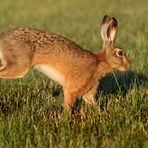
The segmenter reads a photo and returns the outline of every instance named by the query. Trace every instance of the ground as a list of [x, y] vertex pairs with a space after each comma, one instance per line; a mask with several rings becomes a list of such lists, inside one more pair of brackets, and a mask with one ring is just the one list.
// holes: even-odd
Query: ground
[[0, 79], [0, 147], [56, 147], [63, 148], [68, 147], [73, 148], [86, 147], [90, 148], [107, 147], [148, 147], [148, 58], [148, 21], [147, 17], [148, 11], [148, 0], [141, 1], [137, 0], [89, 0], [43, 0], [21, 0], [17, 1], [5, 0], [0, 4], [0, 31], [2, 32], [10, 28], [23, 27], [29, 27], [42, 29], [57, 33], [67, 37], [73, 40], [83, 47], [94, 52], [98, 52], [102, 45], [100, 33], [100, 24], [103, 17], [106, 14], [113, 16], [119, 21], [119, 29], [117, 37], [116, 44], [124, 49], [132, 62], [132, 66], [128, 72], [122, 73], [109, 74], [101, 80], [100, 86], [98, 90], [96, 104], [91, 107], [87, 107], [81, 99], [76, 103], [75, 112], [71, 115], [67, 114], [63, 109], [63, 94], [61, 86], [36, 71], [31, 70], [27, 76], [22, 79], [18, 79], [8, 80]]

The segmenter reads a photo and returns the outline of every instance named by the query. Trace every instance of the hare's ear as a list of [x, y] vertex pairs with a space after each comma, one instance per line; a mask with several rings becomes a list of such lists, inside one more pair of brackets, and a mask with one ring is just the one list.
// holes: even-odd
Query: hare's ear
[[109, 21], [110, 23], [111, 18], [109, 16], [105, 15], [103, 18], [101, 28], [101, 34], [103, 41], [106, 41], [107, 39], [107, 34], [106, 33], [108, 32], [106, 32]]
[[105, 46], [107, 44], [113, 46], [115, 41], [118, 28], [118, 24], [116, 19], [115, 18], [111, 18], [108, 22], [105, 28], [103, 28], [105, 29], [101, 28], [101, 34], [104, 34], [104, 36], [102, 36], [104, 44]]

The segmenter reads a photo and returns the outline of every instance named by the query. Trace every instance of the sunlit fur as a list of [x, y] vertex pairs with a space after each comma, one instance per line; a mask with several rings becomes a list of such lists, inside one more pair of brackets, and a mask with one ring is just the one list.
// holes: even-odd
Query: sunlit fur
[[117, 31], [117, 23], [116, 19], [105, 16], [102, 21], [101, 32], [103, 43], [102, 49], [96, 54], [84, 49], [78, 45], [74, 42], [62, 36], [40, 30], [28, 28], [22, 28], [12, 29], [0, 34], [0, 58], [1, 62], [0, 69], [0, 78], [16, 78], [23, 77], [28, 72], [30, 68], [35, 68], [47, 75], [47, 76], [61, 84], [63, 86], [64, 94], [64, 106], [67, 111], [71, 111], [74, 103], [79, 96], [83, 96], [85, 102], [89, 104], [93, 104], [96, 93], [96, 90], [98, 85], [98, 81], [103, 76], [110, 72], [117, 70], [124, 71], [128, 69], [130, 63], [125, 54], [123, 56], [119, 56], [117, 53], [118, 50], [123, 50], [114, 47], [114, 42], [116, 37]]

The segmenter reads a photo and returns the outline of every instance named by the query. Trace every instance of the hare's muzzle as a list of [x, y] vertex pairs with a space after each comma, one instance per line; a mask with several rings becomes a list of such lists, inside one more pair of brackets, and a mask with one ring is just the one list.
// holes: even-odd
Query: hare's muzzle
[[120, 69], [120, 71], [127, 71], [131, 65], [131, 61], [126, 57], [125, 56], [124, 61]]

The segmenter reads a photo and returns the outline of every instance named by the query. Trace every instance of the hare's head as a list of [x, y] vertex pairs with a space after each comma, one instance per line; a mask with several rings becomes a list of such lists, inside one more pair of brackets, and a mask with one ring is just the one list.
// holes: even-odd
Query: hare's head
[[116, 19], [112, 17], [112, 18], [106, 15], [103, 19], [101, 29], [101, 34], [103, 41], [103, 49], [99, 52], [103, 54], [105, 60], [110, 66], [114, 70], [124, 71], [128, 69], [130, 65], [130, 62], [127, 57], [124, 51], [120, 48], [114, 46], [114, 43], [115, 41], [118, 28], [118, 24]]

